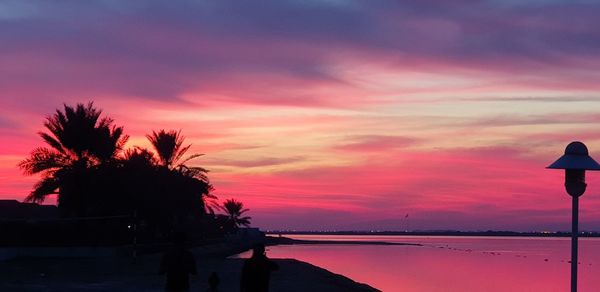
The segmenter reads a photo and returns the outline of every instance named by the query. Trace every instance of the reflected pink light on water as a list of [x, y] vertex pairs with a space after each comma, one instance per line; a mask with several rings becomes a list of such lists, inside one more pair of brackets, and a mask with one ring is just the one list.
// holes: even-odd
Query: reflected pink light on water
[[[428, 237], [370, 236], [366, 237], [322, 236], [291, 236], [297, 238], [308, 239], [367, 240], [420, 243], [424, 246], [343, 245], [301, 245], [273, 246], [268, 248], [268, 256], [272, 258], [294, 258], [305, 261], [385, 291], [560, 291], [568, 291], [570, 278], [570, 242], [568, 238], [524, 238], [480, 237]], [[596, 276], [600, 271], [600, 239], [587, 239], [580, 240], [579, 291], [596, 291], [600, 284], [600, 278]]]

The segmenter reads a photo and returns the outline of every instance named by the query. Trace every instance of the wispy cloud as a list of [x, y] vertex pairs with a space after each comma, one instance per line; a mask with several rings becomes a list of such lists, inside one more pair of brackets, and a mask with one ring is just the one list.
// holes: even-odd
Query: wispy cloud
[[207, 161], [207, 163], [217, 166], [231, 166], [243, 168], [250, 168], [270, 166], [274, 166], [302, 161], [305, 158], [298, 156], [296, 157], [275, 158], [271, 157], [251, 160], [242, 160], [220, 159], [215, 159]]
[[[552, 217], [562, 206], [561, 174], [542, 170], [572, 140], [585, 140], [592, 152], [600, 147], [597, 107], [600, 97], [600, 4], [589, 1], [354, 1], [201, 1], [183, 0], [175, 4], [162, 1], [6, 1], [0, 2], [0, 131], [3, 136], [0, 154], [13, 160], [0, 160], [0, 197], [24, 197], [33, 181], [20, 175], [14, 163], [41, 142], [35, 133], [42, 129], [43, 118], [64, 103], [94, 101], [131, 135], [130, 144], [148, 146], [144, 135], [158, 129], [181, 129], [193, 146], [190, 151], [208, 154], [193, 162], [214, 170], [210, 175], [220, 193], [237, 195], [257, 213], [252, 215], [262, 227], [317, 226], [323, 219], [338, 224], [354, 218], [365, 223], [393, 217], [409, 208], [421, 213], [423, 226], [448, 225], [475, 226], [476, 220], [494, 228], [501, 225], [494, 217], [508, 218], [508, 226], [543, 226], [542, 217]], [[535, 213], [537, 203], [549, 208]], [[591, 209], [600, 206], [592, 198]]]
[[600, 95], [596, 96], [555, 96], [549, 97], [550, 96], [545, 96], [517, 97], [484, 97], [462, 98], [456, 100], [462, 101], [471, 102], [504, 102], [513, 104], [521, 102], [526, 103], [575, 103], [586, 102], [596, 103], [600, 102]]
[[345, 151], [364, 152], [381, 152], [401, 148], [415, 144], [417, 140], [413, 138], [398, 136], [369, 135], [368, 135], [356, 136], [347, 138], [343, 143], [335, 147], [335, 149]]
[[15, 15], [3, 19], [2, 49], [2, 86], [6, 97], [17, 94], [31, 99], [37, 96], [54, 99], [69, 96], [131, 96], [173, 101], [190, 92], [218, 92], [223, 99], [272, 104], [307, 105], [329, 103], [326, 97], [276, 93], [290, 86], [300, 87], [319, 84], [344, 87], [351, 86], [332, 69], [346, 56], [360, 56], [390, 60], [399, 68], [408, 66], [418, 69], [421, 65], [414, 60], [427, 60], [428, 66], [450, 66], [521, 74], [555, 82], [557, 77], [573, 81], [583, 78], [587, 84], [598, 79], [596, 56], [600, 48], [597, 14], [600, 4], [524, 4], [514, 7], [487, 1], [479, 1], [449, 5], [436, 1], [375, 4], [364, 2], [335, 5], [286, 1], [266, 1], [261, 4], [226, 1], [213, 2], [183, 1], [175, 5], [166, 5], [160, 1], [130, 4], [107, 1], [96, 1], [84, 4], [74, 2], [54, 3], [34, 2], [30, 5], [12, 5], [6, 14]]

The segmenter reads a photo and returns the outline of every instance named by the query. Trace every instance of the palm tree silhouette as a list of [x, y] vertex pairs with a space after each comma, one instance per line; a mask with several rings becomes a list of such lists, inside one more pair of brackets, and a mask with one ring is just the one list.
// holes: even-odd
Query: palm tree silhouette
[[156, 164], [156, 160], [154, 154], [148, 150], [144, 148], [139, 147], [135, 147], [124, 152], [123, 157], [121, 161], [126, 166], [132, 166], [140, 168], [153, 168]]
[[173, 216], [176, 220], [180, 220], [188, 214], [194, 216], [193, 214], [201, 215], [208, 212], [213, 213], [211, 208], [210, 201], [217, 198], [209, 192], [213, 189], [206, 174], [209, 171], [199, 166], [188, 166], [186, 163], [204, 154], [192, 154], [184, 158], [191, 145], [184, 145], [185, 138], [180, 131], [162, 129], [146, 136], [150, 142], [156, 154], [156, 158], [160, 179], [169, 185], [169, 187], [163, 187], [164, 204], [170, 206], [171, 209], [178, 210]]
[[42, 132], [38, 133], [49, 147], [39, 147], [33, 150], [28, 158], [22, 161], [18, 165], [27, 176], [41, 173], [42, 177], [34, 186], [33, 190], [24, 201], [40, 203], [44, 201], [48, 195], [58, 194], [59, 207], [69, 215], [75, 212], [80, 214], [85, 211], [85, 193], [86, 171], [95, 166], [115, 160], [128, 138], [123, 132], [123, 128], [114, 126], [112, 119], [106, 117], [100, 118], [102, 111], [93, 107], [93, 102], [89, 102], [87, 105], [81, 104], [72, 107], [65, 104], [62, 112], [59, 108], [52, 116], [47, 117], [44, 126], [48, 132]]
[[196, 166], [190, 166], [186, 165], [187, 162], [204, 155], [205, 154], [192, 154], [182, 160], [182, 158], [191, 146], [191, 144], [184, 146], [185, 137], [181, 135], [181, 131], [172, 130], [168, 131], [163, 130], [155, 131], [151, 134], [146, 136], [157, 154], [159, 163], [162, 167], [177, 171], [186, 176], [198, 178], [203, 181], [208, 182], [206, 174], [208, 170], [204, 168]]
[[250, 224], [251, 217], [247, 216], [242, 217], [244, 213], [248, 212], [250, 210], [243, 207], [243, 203], [234, 199], [227, 199], [220, 208], [225, 212], [229, 222], [235, 230], [241, 226], [246, 226], [247, 228]]
[[170, 230], [177, 224], [185, 225], [189, 222], [203, 218], [214, 218], [214, 216], [203, 217], [209, 212], [213, 214], [215, 196], [210, 193], [213, 188], [206, 174], [207, 170], [201, 167], [185, 165], [187, 162], [203, 154], [193, 154], [184, 158], [191, 145], [184, 145], [184, 138], [179, 131], [156, 131], [147, 136], [155, 151], [135, 147], [123, 152], [123, 148], [128, 138], [123, 132], [123, 128], [115, 126], [112, 118], [102, 117], [102, 112], [91, 103], [72, 106], [65, 105], [47, 118], [44, 123], [45, 131], [39, 133], [46, 145], [34, 149], [29, 156], [17, 164], [26, 175], [41, 174], [41, 177], [25, 200], [29, 202], [42, 203], [49, 195], [57, 194], [60, 213], [64, 217], [103, 216], [118, 216], [134, 214], [156, 230]]

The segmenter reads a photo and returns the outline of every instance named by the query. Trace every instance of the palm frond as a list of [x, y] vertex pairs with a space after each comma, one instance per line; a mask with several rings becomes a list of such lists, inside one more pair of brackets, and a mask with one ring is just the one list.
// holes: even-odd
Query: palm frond
[[[119, 127], [101, 124], [103, 125], [97, 127], [94, 136], [94, 140], [91, 145], [90, 154], [100, 161], [107, 161], [114, 160], [122, 150], [129, 136], [123, 134], [123, 127]], [[110, 119], [103, 119], [103, 121], [113, 121]]]
[[[65, 153], [69, 152], [81, 158], [86, 153], [91, 151], [94, 145], [97, 132], [97, 123], [102, 111], [94, 107], [92, 101], [86, 105], [81, 103], [73, 107], [64, 104], [63, 109], [57, 109], [54, 114], [46, 118], [44, 125], [50, 133], [42, 135], [42, 138], [51, 146], [61, 153]], [[101, 121], [102, 126], [108, 127], [113, 120], [106, 118]]]
[[[160, 160], [162, 165], [171, 169], [177, 169], [182, 163], [177, 163], [189, 149], [192, 145], [182, 146], [185, 138], [180, 131], [171, 130], [167, 131], [161, 128], [161, 130], [152, 132], [152, 134], [146, 135], [147, 139], [149, 140]], [[195, 158], [196, 156], [185, 160], [185, 161]]]
[[189, 156], [179, 163], [181, 165], [182, 165], [189, 161], [204, 155], [206, 154], [193, 154]]
[[123, 156], [124, 160], [132, 160], [141, 159], [146, 161], [150, 164], [154, 164], [155, 162], [155, 158], [153, 153], [146, 149], [138, 146], [135, 146], [135, 147], [124, 152]]
[[166, 167], [170, 167], [172, 162], [173, 154], [175, 150], [176, 146], [175, 139], [175, 134], [171, 132], [167, 132], [162, 129], [158, 131], [153, 131], [151, 135], [146, 135], [147, 139], [149, 140], [160, 160], [162, 165]]
[[42, 147], [40, 147], [35, 149], [31, 152], [30, 157], [18, 163], [18, 167], [21, 168], [25, 175], [30, 175], [35, 174], [44, 171], [55, 170], [59, 168], [67, 167], [71, 162], [68, 156], [58, 152]]
[[124, 129], [123, 127], [119, 127], [113, 126], [113, 133], [112, 135], [113, 139], [112, 139], [116, 146], [117, 150], [123, 150], [125, 146], [125, 145], [129, 139], [129, 135], [124, 134]]
[[191, 146], [191, 144], [184, 147], [180, 147], [183, 142], [183, 136], [181, 136], [177, 138], [182, 140], [178, 141], [177, 146], [174, 152], [174, 156], [172, 160], [173, 165], [174, 164], [178, 162], [189, 149]]
[[250, 226], [250, 221], [251, 217], [243, 217], [241, 218], [237, 218], [236, 221], [237, 225], [242, 225], [247, 227]]
[[213, 215], [215, 214], [215, 209], [218, 210], [220, 206], [218, 202], [218, 200], [217, 196], [209, 192], [205, 194], [204, 194], [202, 198], [203, 202], [204, 200], [204, 205], [207, 212]]
[[243, 213], [244, 213], [250, 210], [243, 207], [243, 203], [234, 199], [227, 199], [220, 207], [220, 209], [225, 212], [225, 213], [229, 219], [228, 220], [235, 226], [241, 226], [239, 225], [249, 226], [251, 217], [247, 216], [241, 217]]
[[178, 165], [176, 168], [177, 171], [183, 175], [189, 177], [193, 177], [202, 181], [209, 184], [209, 180], [207, 175], [206, 174], [207, 170], [203, 168], [199, 167], [189, 167], [185, 165]]
[[42, 203], [48, 195], [56, 194], [59, 187], [59, 181], [56, 177], [52, 176], [47, 176], [35, 184], [33, 191], [25, 198], [25, 202]]
[[52, 148], [61, 153], [65, 154], [65, 151], [60, 142], [54, 137], [46, 133], [42, 132], [38, 132], [38, 133], [46, 143], [52, 147]]

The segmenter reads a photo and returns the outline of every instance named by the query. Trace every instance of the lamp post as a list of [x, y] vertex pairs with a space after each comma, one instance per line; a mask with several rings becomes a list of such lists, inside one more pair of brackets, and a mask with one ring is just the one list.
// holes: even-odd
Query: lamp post
[[585, 170], [600, 170], [600, 165], [592, 158], [589, 155], [587, 147], [581, 142], [576, 141], [570, 143], [565, 149], [564, 155], [546, 168], [553, 169], [565, 169], [565, 188], [567, 192], [572, 198], [572, 211], [571, 254], [571, 292], [577, 292], [577, 277], [578, 255], [578, 201], [580, 196], [584, 194], [587, 186], [585, 182]]

